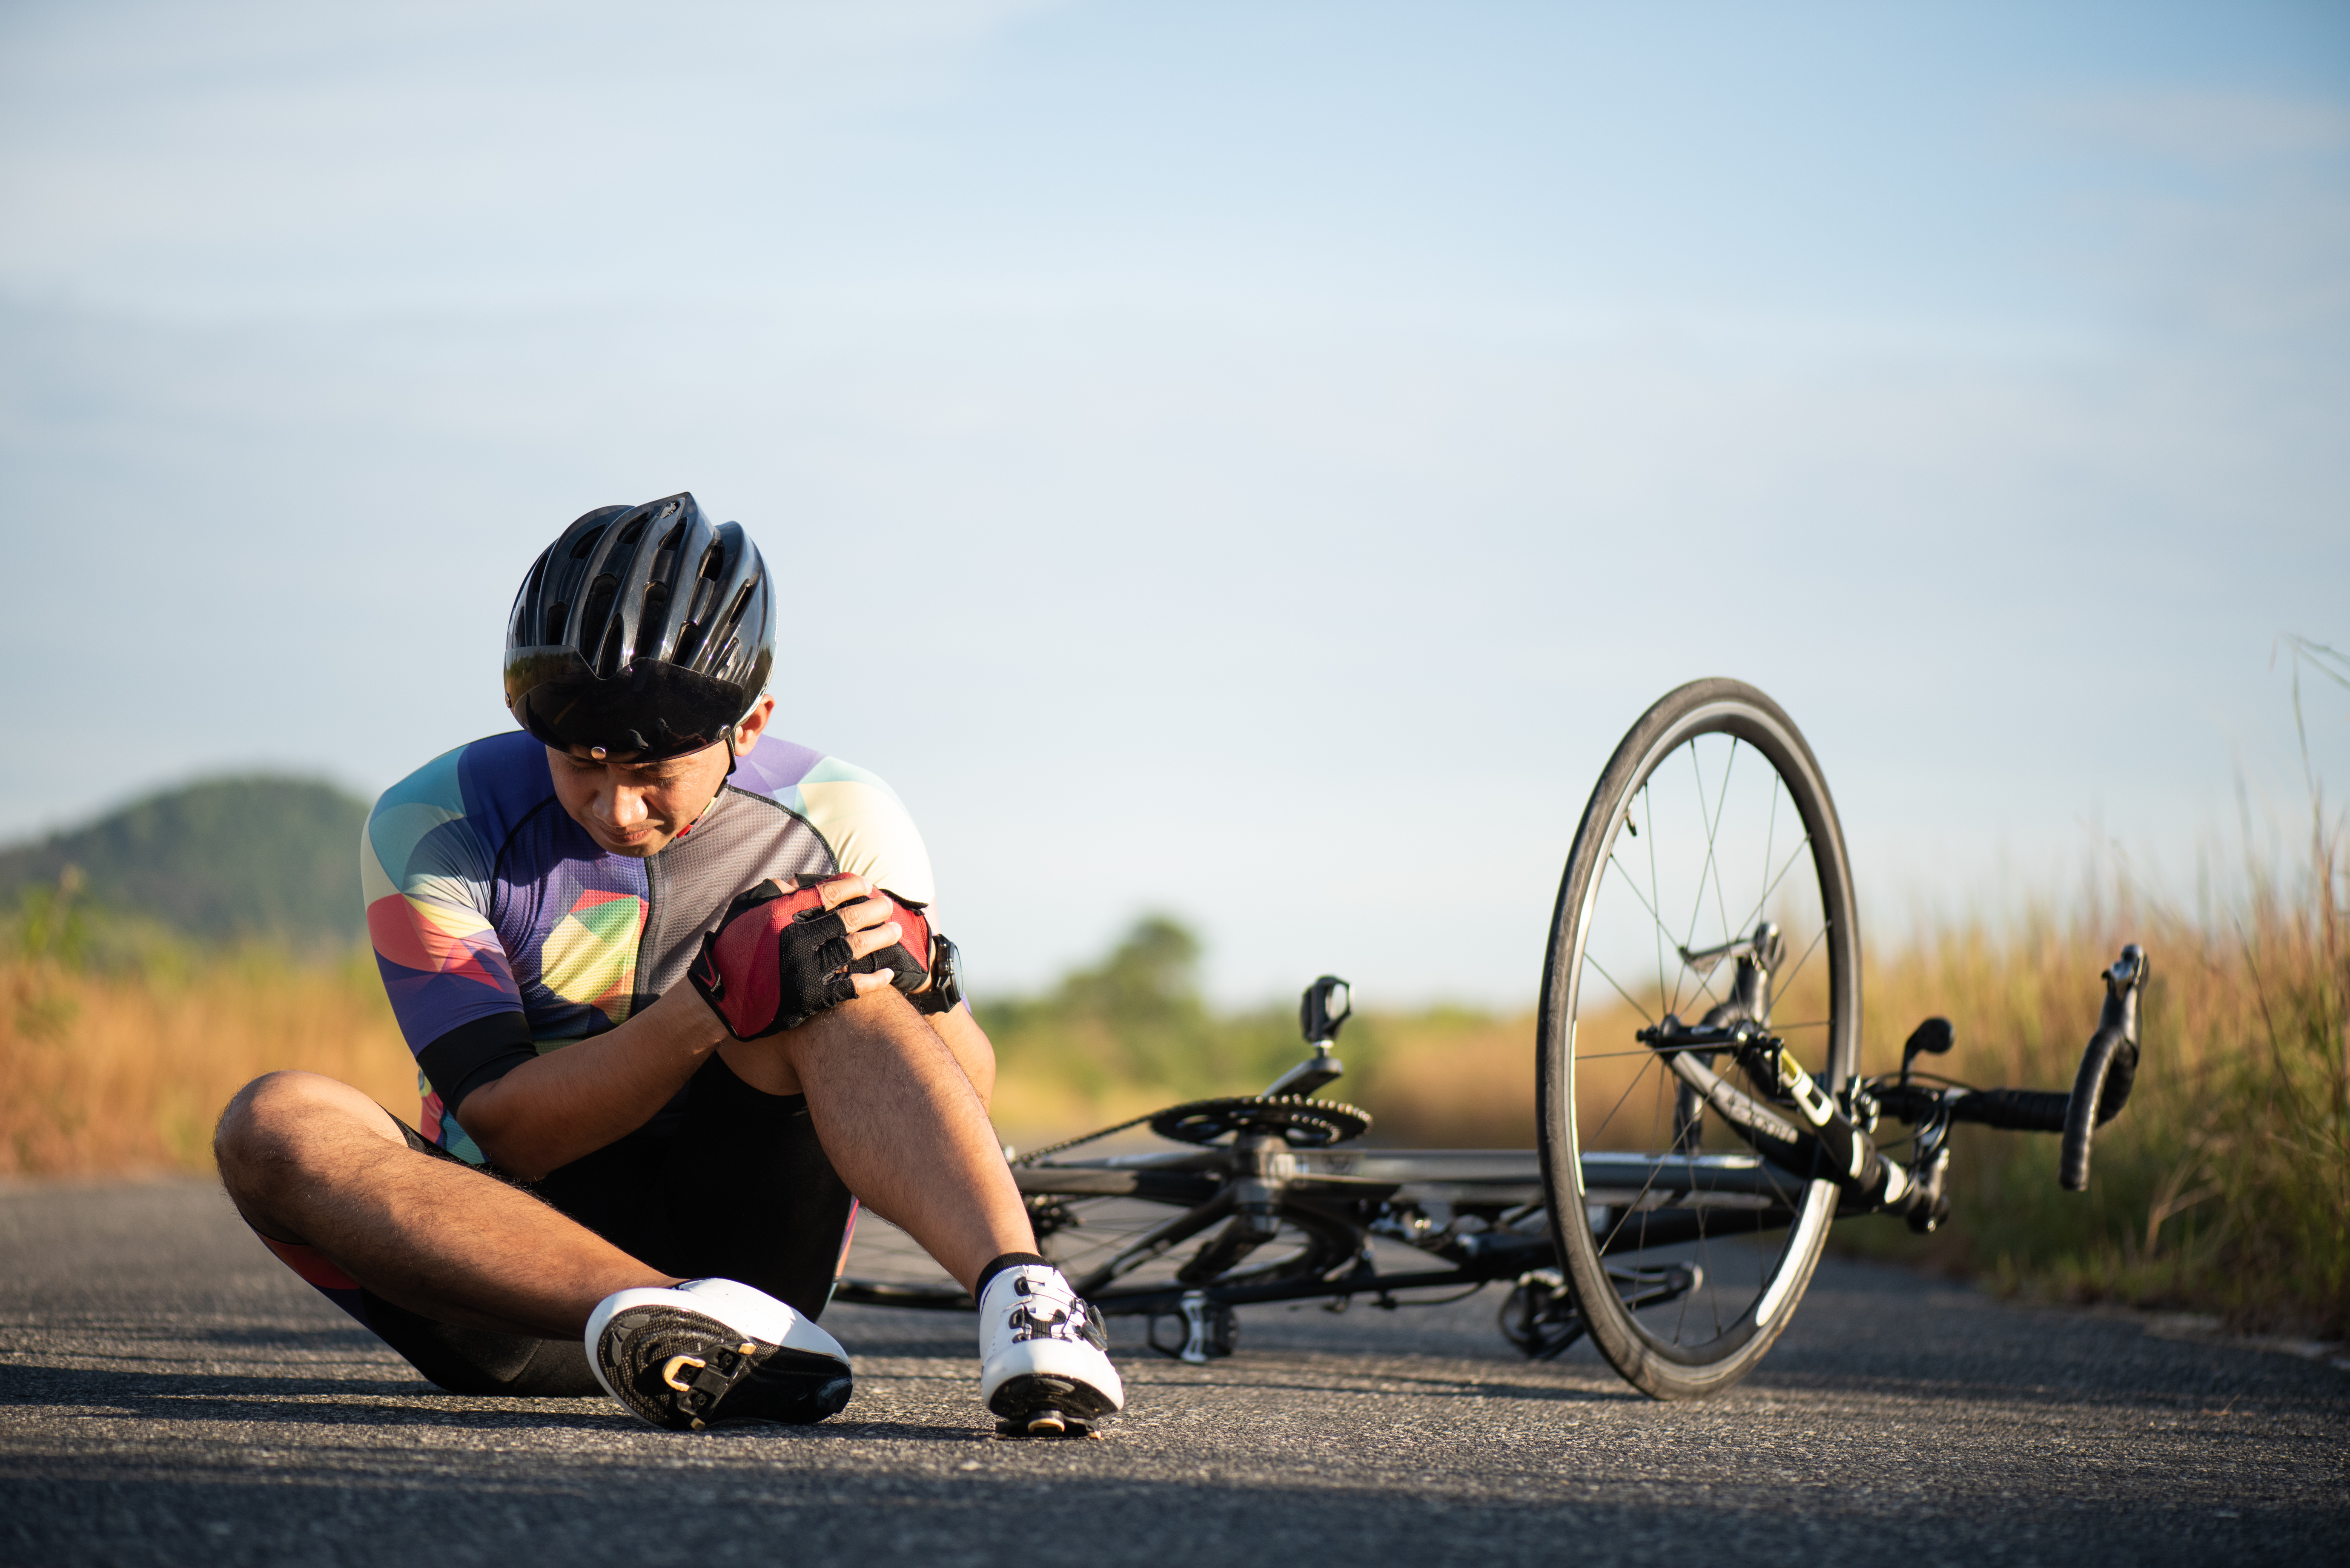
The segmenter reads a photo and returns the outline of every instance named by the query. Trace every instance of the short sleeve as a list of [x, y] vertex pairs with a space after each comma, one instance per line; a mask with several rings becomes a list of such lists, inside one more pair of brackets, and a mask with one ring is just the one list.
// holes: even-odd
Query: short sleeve
[[[392, 1011], [411, 1050], [421, 1059], [427, 1047], [457, 1031], [509, 1033], [525, 1016], [519, 989], [489, 914], [494, 855], [465, 812], [460, 773], [463, 747], [427, 764], [380, 797], [363, 830], [360, 858], [369, 937]], [[515, 1024], [488, 1023], [511, 1014]]]
[[924, 905], [935, 904], [937, 895], [931, 862], [921, 836], [899, 798], [878, 775], [827, 755], [816, 763], [797, 783], [805, 817], [830, 846], [839, 869], [858, 875], [906, 899]]

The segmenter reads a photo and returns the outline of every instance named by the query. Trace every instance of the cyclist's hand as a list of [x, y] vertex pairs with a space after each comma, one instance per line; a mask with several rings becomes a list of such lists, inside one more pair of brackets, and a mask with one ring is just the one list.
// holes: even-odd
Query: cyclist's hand
[[928, 946], [926, 923], [915, 913], [901, 913], [886, 893], [878, 897], [865, 879], [842, 874], [786, 893], [772, 880], [763, 882], [731, 903], [716, 929], [706, 935], [686, 977], [737, 1039], [750, 1039], [796, 1026], [830, 1006], [893, 985], [912, 991], [928, 978], [906, 950], [907, 924], [922, 925], [922, 946]]
[[860, 996], [890, 985], [910, 995], [927, 988], [931, 981], [927, 961], [932, 948], [932, 933], [924, 905], [906, 899], [885, 888], [877, 888], [865, 879], [842, 872], [827, 877], [806, 876], [797, 879], [802, 888], [845, 886], [858, 890], [840, 894], [839, 912], [852, 931], [862, 929], [863, 939], [853, 943], [858, 958], [847, 968], [858, 979]]

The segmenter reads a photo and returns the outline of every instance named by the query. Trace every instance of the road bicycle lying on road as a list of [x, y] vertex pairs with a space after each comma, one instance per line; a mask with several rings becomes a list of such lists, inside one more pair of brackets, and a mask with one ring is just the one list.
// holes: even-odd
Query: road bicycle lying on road
[[[1367, 1114], [1315, 1096], [1344, 1072], [1332, 1049], [1350, 1007], [1347, 983], [1326, 975], [1305, 992], [1300, 1023], [1314, 1053], [1259, 1095], [1196, 1101], [1017, 1158], [1013, 1165], [1043, 1247], [1102, 1314], [1146, 1318], [1151, 1345], [1198, 1363], [1233, 1350], [1239, 1305], [1313, 1299], [1398, 1305], [1397, 1293], [1507, 1282], [1501, 1331], [1528, 1356], [1552, 1357], [1586, 1334], [1626, 1379], [1655, 1398], [1703, 1397], [1751, 1372], [1794, 1315], [1835, 1219], [1896, 1212], [1922, 1232], [1940, 1223], [1954, 1124], [2062, 1134], [2061, 1183], [2085, 1188], [2095, 1130], [2124, 1108], [2137, 1064], [2145, 954], [2129, 945], [2106, 973], [2103, 1012], [2071, 1093], [1970, 1087], [1917, 1069], [1917, 1058], [1950, 1050], [1952, 1024], [1929, 1017], [1908, 1037], [1898, 1073], [1859, 1075], [1860, 968], [1854, 888], [1838, 819], [1816, 761], [1791, 719], [1755, 688], [1711, 679], [1678, 688], [1645, 712], [1617, 749], [1583, 813], [1552, 921], [1537, 1027], [1538, 1151], [1421, 1150], [1364, 1147]], [[875, 1304], [970, 1309], [955, 1285], [859, 1275], [842, 1280], [835, 1299]], [[1147, 1123], [1172, 1149], [1080, 1158], [1082, 1146]]]

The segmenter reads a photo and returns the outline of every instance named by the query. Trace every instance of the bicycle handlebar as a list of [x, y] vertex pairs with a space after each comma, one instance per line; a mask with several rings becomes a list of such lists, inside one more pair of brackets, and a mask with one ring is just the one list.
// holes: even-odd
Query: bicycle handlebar
[[2057, 1092], [2007, 1088], [1980, 1090], [1955, 1099], [1949, 1107], [1951, 1121], [1973, 1122], [1998, 1129], [2057, 1133], [2065, 1130], [2069, 1096]]
[[2118, 1115], [2129, 1097], [2138, 1060], [2138, 1000], [2147, 971], [2147, 957], [2136, 944], [2125, 946], [2118, 961], [2105, 974], [2107, 992], [2097, 1030], [2088, 1046], [2068, 1101], [2060, 1160], [2060, 1183], [2065, 1190], [2079, 1191], [2087, 1187], [2094, 1131]]
[[2139, 1059], [2138, 1002], [2149, 969], [2144, 950], [2131, 943], [2103, 976], [2107, 992], [2097, 1028], [2087, 1047], [2070, 1094], [2016, 1088], [1935, 1088], [1905, 1081], [1873, 1083], [1874, 1096], [1882, 1109], [1912, 1125], [1938, 1117], [2010, 1130], [2062, 1133], [2059, 1180], [2064, 1189], [2077, 1191], [2087, 1188], [2094, 1132], [2119, 1114], [2129, 1097]]

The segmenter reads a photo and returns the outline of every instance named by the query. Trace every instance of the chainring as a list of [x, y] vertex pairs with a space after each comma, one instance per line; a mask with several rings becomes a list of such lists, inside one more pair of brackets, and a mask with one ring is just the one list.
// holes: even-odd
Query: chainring
[[1173, 1141], [1209, 1146], [1226, 1137], [1253, 1132], [1278, 1134], [1291, 1148], [1324, 1148], [1364, 1136], [1372, 1124], [1368, 1112], [1341, 1103], [1291, 1096], [1231, 1096], [1184, 1103], [1157, 1113], [1149, 1119], [1152, 1131]]

